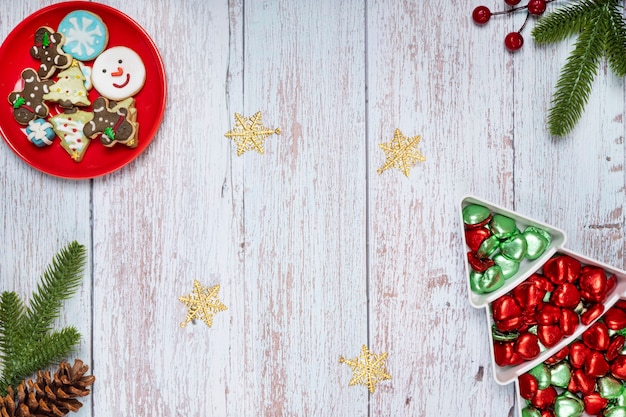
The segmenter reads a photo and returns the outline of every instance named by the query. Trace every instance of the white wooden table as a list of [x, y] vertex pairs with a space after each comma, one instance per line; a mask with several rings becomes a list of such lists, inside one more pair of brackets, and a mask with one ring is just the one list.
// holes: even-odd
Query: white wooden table
[[[0, 207], [0, 290], [14, 290], [26, 298], [55, 252], [73, 239], [89, 247], [88, 269], [81, 292], [68, 302], [58, 325], [75, 324], [84, 336], [76, 356], [85, 359], [98, 379], [79, 416], [505, 416], [513, 414], [514, 386], [498, 386], [493, 379], [485, 314], [468, 303], [459, 212], [461, 198], [468, 193], [565, 230], [569, 249], [619, 268], [625, 267], [624, 83], [602, 64], [587, 109], [574, 132], [563, 140], [549, 137], [545, 122], [553, 87], [573, 42], [544, 47], [533, 45], [528, 27], [524, 49], [512, 56], [503, 47], [504, 34], [519, 27], [524, 16], [494, 19], [485, 27], [476, 27], [469, 16], [477, 4], [503, 9], [501, 1], [276, 0], [106, 0], [140, 23], [157, 43], [165, 63], [169, 92], [163, 123], [152, 144], [132, 164], [110, 175], [86, 181], [63, 180], [43, 174], [24, 163], [4, 143], [0, 148], [2, 200]], [[220, 297], [229, 310], [216, 316], [212, 329], [201, 323], [180, 328], [187, 309], [177, 298], [190, 292], [194, 278], [206, 285], [221, 284]], [[249, 116], [261, 110], [265, 126], [282, 128], [282, 135], [268, 138], [264, 156], [251, 151], [238, 158], [234, 144], [223, 136], [233, 125], [235, 112]], [[390, 141], [397, 127], [406, 135], [423, 137], [419, 148], [428, 160], [412, 169], [409, 179], [397, 170], [376, 174], [385, 159], [377, 144]], [[372, 396], [364, 386], [348, 387], [351, 371], [338, 357], [356, 358], [363, 343], [376, 353], [387, 352], [391, 381], [380, 383]], [[21, 20], [51, 1], [1, 2], [0, 29], [3, 38]]]

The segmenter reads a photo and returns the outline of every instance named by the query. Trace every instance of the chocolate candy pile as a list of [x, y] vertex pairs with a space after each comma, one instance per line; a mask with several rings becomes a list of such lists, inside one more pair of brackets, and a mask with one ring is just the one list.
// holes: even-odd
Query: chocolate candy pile
[[518, 378], [519, 390], [521, 396], [529, 402], [522, 412], [522, 417], [579, 417], [585, 413], [591, 416], [626, 417], [626, 301], [620, 300], [605, 313], [604, 317], [585, 330], [579, 339], [564, 348], [543, 363]]
[[465, 231], [465, 240], [470, 250], [467, 254], [470, 267], [470, 286], [473, 293], [481, 294], [495, 291], [503, 286], [506, 279], [513, 277], [518, 272], [521, 262], [525, 259], [534, 260], [540, 257], [551, 244], [551, 236], [547, 231], [530, 225], [522, 233], [518, 228], [514, 219], [500, 214], [492, 214], [488, 208], [477, 204], [469, 204], [463, 208], [462, 215]]
[[543, 265], [542, 272], [535, 273], [511, 291], [495, 300], [491, 306], [492, 317], [494, 322], [492, 332], [494, 343], [494, 359], [498, 366], [513, 366], [536, 358], [546, 348], [553, 347], [565, 337], [573, 335], [579, 324], [589, 325], [604, 312], [604, 303], [617, 284], [617, 279], [615, 275], [608, 276], [602, 268], [582, 264], [571, 256], [559, 254], [550, 259]]

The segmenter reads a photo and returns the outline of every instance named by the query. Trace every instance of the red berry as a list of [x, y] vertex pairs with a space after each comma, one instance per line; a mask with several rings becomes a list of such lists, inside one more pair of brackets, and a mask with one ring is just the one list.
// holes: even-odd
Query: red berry
[[472, 17], [475, 23], [481, 25], [485, 24], [489, 21], [491, 16], [491, 12], [489, 8], [485, 6], [479, 6], [474, 9], [474, 10], [472, 14]]
[[540, 15], [544, 13], [546, 9], [546, 1], [544, 0], [530, 0], [527, 5], [529, 13], [535, 15]]
[[507, 5], [514, 6], [520, 3], [521, 0], [505, 0], [505, 2]]
[[504, 41], [506, 47], [509, 51], [514, 52], [518, 50], [523, 46], [524, 40], [522, 36], [519, 32], [512, 32], [508, 34], [507, 34]]

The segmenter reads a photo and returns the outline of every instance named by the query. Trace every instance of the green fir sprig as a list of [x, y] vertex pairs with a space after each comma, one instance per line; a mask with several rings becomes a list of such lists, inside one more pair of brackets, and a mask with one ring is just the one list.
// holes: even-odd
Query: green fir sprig
[[0, 296], [0, 363], [2, 367], [0, 378], [0, 395], [6, 395], [8, 386], [14, 386], [30, 375], [66, 357], [80, 341], [80, 334], [74, 326], [69, 326], [57, 331], [53, 330], [53, 321], [59, 317], [63, 301], [69, 299], [80, 287], [86, 260], [86, 247], [73, 241], [58, 253], [42, 276], [37, 288], [33, 293], [27, 308], [15, 292], [5, 291]]
[[548, 116], [548, 124], [551, 135], [564, 136], [572, 130], [580, 118], [589, 98], [602, 56], [606, 58], [612, 71], [618, 76], [622, 77], [626, 76], [626, 24], [623, 18], [621, 0], [580, 0], [559, 9], [542, 17], [533, 29], [532, 34], [536, 43], [549, 43], [562, 41], [573, 35], [578, 34], [578, 38], [573, 49], [561, 71]]

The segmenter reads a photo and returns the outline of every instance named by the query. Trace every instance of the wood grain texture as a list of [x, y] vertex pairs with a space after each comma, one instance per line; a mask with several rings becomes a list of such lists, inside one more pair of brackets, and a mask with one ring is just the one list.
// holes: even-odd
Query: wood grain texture
[[[89, 266], [81, 292], [68, 305], [58, 323], [76, 325], [85, 337], [75, 355], [89, 362], [98, 381], [78, 417], [134, 416], [509, 416], [514, 406], [514, 386], [498, 386], [493, 378], [485, 311], [471, 308], [467, 298], [459, 213], [461, 197], [470, 194], [563, 229], [568, 235], [567, 248], [617, 267], [624, 267], [624, 83], [602, 65], [582, 121], [568, 137], [558, 141], [547, 134], [545, 116], [558, 74], [572, 43], [535, 47], [527, 30], [525, 49], [512, 56], [501, 46], [505, 34], [520, 24], [519, 17], [494, 19], [484, 28], [471, 23], [471, 9], [482, 2], [398, 0], [297, 1], [281, 0], [105, 0], [140, 23], [155, 40], [164, 59], [168, 81], [167, 109], [160, 130], [146, 151], [135, 162], [104, 178], [77, 182], [52, 178], [27, 166], [5, 146], [0, 146], [1, 221], [0, 289], [29, 294], [53, 253], [74, 239], [90, 247]], [[349, 387], [350, 369], [337, 361], [340, 355], [354, 359], [364, 343], [375, 353], [389, 352], [387, 367], [393, 378], [370, 395], [364, 387]], [[194, 278], [206, 285], [221, 284], [220, 298], [229, 309], [217, 315], [210, 330], [202, 323], [180, 328], [187, 309], [177, 298], [190, 292]], [[376, 174], [385, 157], [377, 144], [391, 140], [397, 127], [407, 136], [422, 135], [420, 149], [428, 160], [412, 169], [409, 179], [396, 170]], [[250, 152], [238, 157], [233, 143], [223, 136], [234, 125], [234, 112], [249, 116], [261, 110], [264, 126], [283, 130], [265, 141], [265, 155]], [[4, 37], [19, 21], [51, 1], [0, 4], [0, 32]]]

